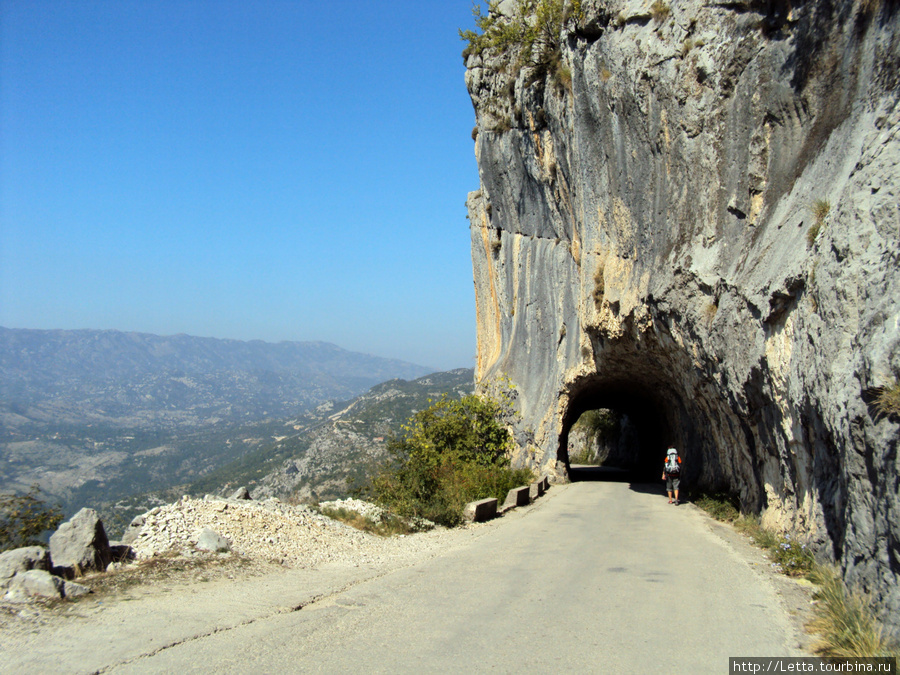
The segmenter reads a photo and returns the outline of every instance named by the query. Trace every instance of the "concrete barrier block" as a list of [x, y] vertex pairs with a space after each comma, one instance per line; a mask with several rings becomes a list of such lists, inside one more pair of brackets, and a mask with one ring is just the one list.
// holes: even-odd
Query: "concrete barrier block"
[[514, 488], [510, 490], [502, 506], [503, 510], [520, 506], [524, 506], [530, 503], [530, 486], [521, 486], [523, 487]]
[[532, 501], [536, 500], [540, 495], [538, 484], [536, 481], [529, 486], [529, 496]]
[[550, 477], [545, 475], [541, 480], [544, 486], [544, 491], [548, 490], [550, 486], [550, 482], [549, 478]]
[[497, 514], [498, 500], [494, 497], [468, 503], [465, 508], [463, 514], [465, 519], [474, 522], [482, 522], [494, 518]]

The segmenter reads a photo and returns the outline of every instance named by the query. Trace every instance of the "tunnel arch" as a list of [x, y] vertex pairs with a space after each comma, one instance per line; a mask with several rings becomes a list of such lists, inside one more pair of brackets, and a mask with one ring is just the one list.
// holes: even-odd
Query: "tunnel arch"
[[558, 460], [565, 464], [567, 471], [571, 471], [569, 460], [569, 434], [573, 425], [584, 412], [597, 409], [608, 409], [618, 412], [629, 420], [634, 432], [630, 460], [623, 466], [620, 461], [619, 468], [627, 469], [635, 480], [646, 481], [658, 477], [666, 447], [677, 444], [680, 413], [662, 393], [641, 382], [620, 378], [607, 378], [596, 375], [584, 378], [572, 386], [569, 393], [568, 405], [564, 414], [558, 449]]

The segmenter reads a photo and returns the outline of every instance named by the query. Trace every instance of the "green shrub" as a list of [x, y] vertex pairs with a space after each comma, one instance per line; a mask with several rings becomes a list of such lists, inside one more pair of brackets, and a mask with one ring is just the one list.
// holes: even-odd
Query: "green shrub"
[[35, 485], [25, 494], [8, 494], [0, 495], [0, 552], [41, 543], [39, 537], [44, 533], [57, 527], [64, 517], [59, 507], [47, 505], [40, 497], [39, 487]]
[[595, 306], [599, 312], [602, 308], [604, 295], [605, 293], [604, 268], [601, 264], [596, 271], [593, 278], [594, 282], [594, 289], [592, 295]]
[[532, 482], [534, 476], [529, 469], [511, 469], [507, 455], [512, 446], [509, 434], [499, 421], [505, 411], [500, 403], [490, 398], [470, 395], [454, 401], [445, 396], [432, 406], [415, 414], [403, 428], [403, 435], [390, 440], [387, 446], [392, 458], [374, 475], [368, 490], [376, 502], [404, 517], [422, 517], [447, 527], [461, 523], [464, 504], [477, 499], [495, 497], [502, 500], [510, 489]]
[[588, 465], [597, 463], [597, 459], [594, 451], [589, 447], [583, 447], [581, 450], [569, 456], [569, 460], [570, 464]]

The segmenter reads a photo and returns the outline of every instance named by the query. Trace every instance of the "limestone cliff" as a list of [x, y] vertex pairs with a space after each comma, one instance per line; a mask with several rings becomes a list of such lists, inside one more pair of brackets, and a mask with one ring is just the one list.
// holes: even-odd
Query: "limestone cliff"
[[[466, 53], [466, 81], [476, 112], [475, 146], [481, 185], [468, 199], [478, 319], [477, 379], [487, 388], [505, 382], [514, 389], [521, 418], [515, 421], [519, 461], [566, 479], [568, 429], [584, 409], [612, 407], [628, 416], [640, 441], [634, 447], [634, 465], [656, 474], [667, 443], [683, 449], [687, 482], [694, 487], [733, 490], [772, 527], [805, 535], [821, 557], [838, 560], [848, 580], [875, 592], [885, 616], [900, 616], [900, 515], [897, 414], [878, 414], [872, 401], [900, 375], [900, 104], [900, 14], [896, 0], [798, 2], [757, 0], [699, 1], [581, 0], [532, 42], [506, 38], [474, 44]], [[523, 3], [503, 0], [489, 17], [493, 26], [514, 25]]]

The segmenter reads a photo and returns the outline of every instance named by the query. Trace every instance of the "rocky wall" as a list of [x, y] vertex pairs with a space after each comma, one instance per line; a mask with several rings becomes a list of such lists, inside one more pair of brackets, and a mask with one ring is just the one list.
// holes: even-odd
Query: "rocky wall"
[[[646, 429], [640, 449], [647, 466], [661, 463], [665, 445], [677, 445], [685, 456], [685, 481], [697, 489], [730, 489], [771, 528], [803, 535], [823, 559], [837, 560], [847, 580], [875, 593], [885, 617], [900, 616], [900, 515], [897, 414], [880, 414], [873, 403], [900, 375], [900, 105], [900, 14], [897, 2], [656, 2], [586, 0], [560, 24], [558, 36], [523, 65], [521, 45], [511, 44], [468, 53], [466, 81], [476, 111], [475, 147], [481, 185], [468, 199], [478, 323], [477, 379], [484, 388], [512, 387], [521, 416], [515, 423], [518, 461], [565, 480], [567, 430], [584, 409], [612, 406]], [[500, 21], [515, 20], [517, 2], [500, 2]]]

